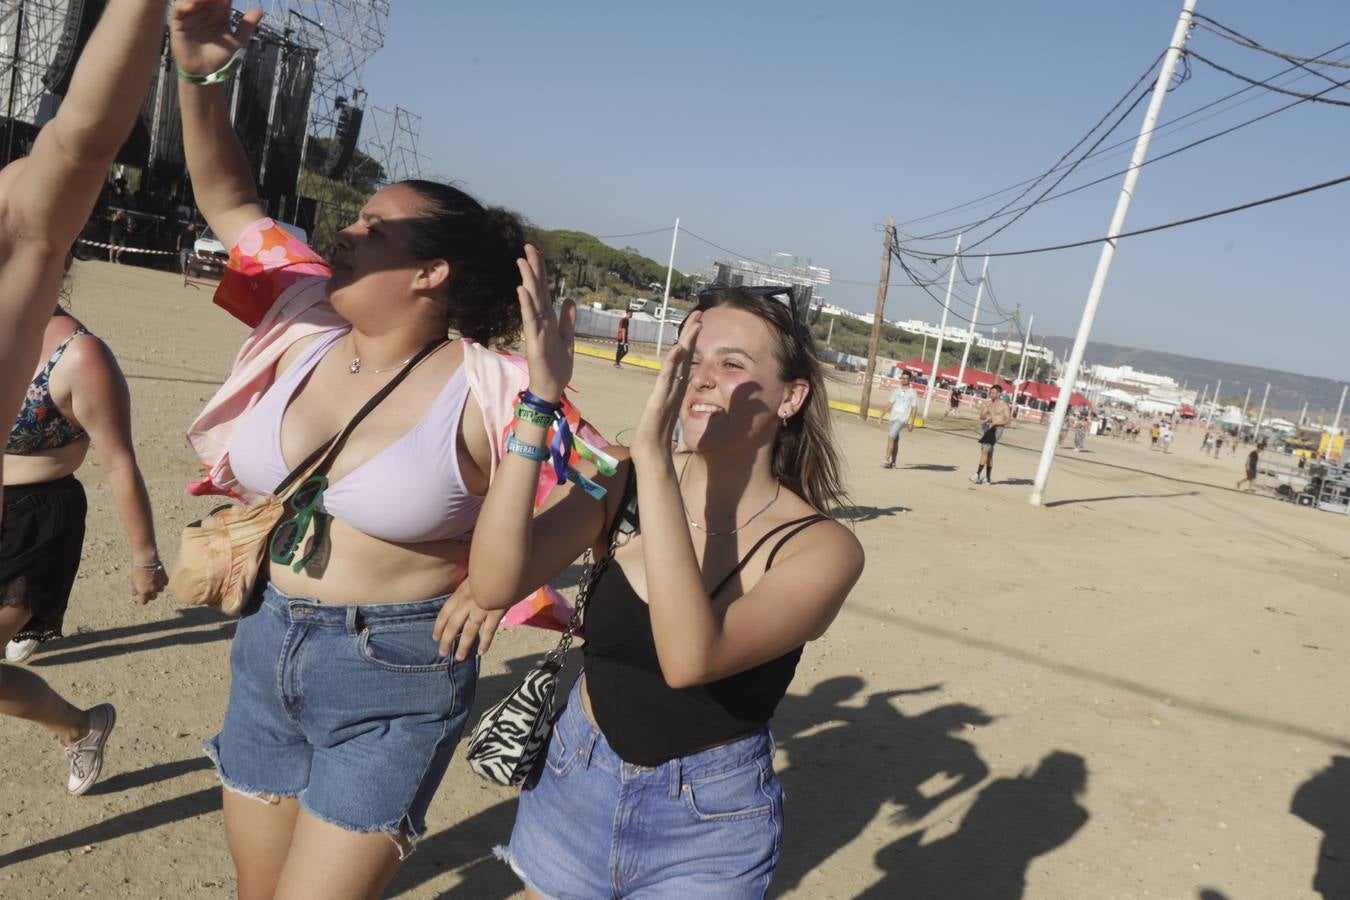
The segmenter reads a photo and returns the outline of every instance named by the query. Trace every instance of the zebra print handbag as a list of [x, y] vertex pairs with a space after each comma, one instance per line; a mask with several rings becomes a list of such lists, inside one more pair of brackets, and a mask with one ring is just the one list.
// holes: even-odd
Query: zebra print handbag
[[597, 562], [588, 548], [583, 559], [584, 573], [571, 616], [557, 646], [546, 655], [542, 663], [527, 674], [522, 683], [482, 715], [467, 741], [467, 759], [471, 768], [479, 775], [502, 786], [516, 786], [522, 784], [530, 774], [548, 743], [555, 718], [555, 698], [560, 673], [594, 585], [608, 563], [609, 555]]
[[541, 664], [528, 673], [521, 684], [481, 716], [467, 742], [466, 754], [470, 767], [479, 775], [501, 786], [518, 786], [527, 779], [547, 746], [556, 715], [555, 700], [560, 673], [592, 592], [620, 543], [637, 530], [638, 523], [634, 475], [630, 464], [624, 498], [610, 530], [608, 553], [597, 561], [589, 548], [583, 557], [583, 573], [571, 616], [557, 646], [547, 654]]

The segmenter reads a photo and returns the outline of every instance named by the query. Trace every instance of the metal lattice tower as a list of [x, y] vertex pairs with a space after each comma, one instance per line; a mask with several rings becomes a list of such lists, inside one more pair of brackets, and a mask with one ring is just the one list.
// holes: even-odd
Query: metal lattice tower
[[397, 105], [391, 110], [374, 105], [368, 112], [362, 150], [373, 159], [380, 163], [385, 173], [384, 184], [422, 177], [425, 159], [419, 152], [421, 116]]
[[[0, 117], [31, 125], [36, 122], [41, 98], [46, 89], [42, 79], [56, 56], [60, 37], [68, 14], [69, 0], [21, 0], [0, 4]], [[26, 152], [26, 148], [10, 146], [14, 140], [12, 128], [6, 128], [5, 145], [0, 147], [4, 159]]]
[[270, 0], [265, 21], [278, 31], [289, 32], [298, 43], [318, 49], [317, 66], [309, 116], [310, 124], [308, 134], [328, 138], [335, 134], [340, 108], [345, 105], [363, 106], [365, 93], [361, 81], [366, 62], [383, 47], [391, 0]]

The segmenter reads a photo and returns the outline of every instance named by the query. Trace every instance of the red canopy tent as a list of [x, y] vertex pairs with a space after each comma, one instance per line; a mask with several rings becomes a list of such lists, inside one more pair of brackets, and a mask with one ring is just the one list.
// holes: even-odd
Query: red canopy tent
[[1192, 407], [1188, 406], [1182, 406], [1178, 412], [1181, 417], [1186, 418], [1195, 418], [1197, 414], [1196, 410]]
[[[1051, 402], [1057, 402], [1059, 395], [1059, 389], [1056, 385], [1034, 382], [1027, 382], [1020, 385], [1019, 394], [1028, 396], [1032, 400]], [[1070, 408], [1077, 407], [1092, 407], [1091, 402], [1081, 394], [1077, 392], [1071, 392], [1069, 403]]]
[[898, 368], [916, 374], [927, 376], [931, 374], [933, 367], [931, 363], [926, 362], [919, 358], [916, 358], [898, 363]]
[[949, 366], [938, 370], [937, 378], [955, 382], [959, 373], [961, 375], [961, 382], [966, 385], [983, 388], [991, 387], [996, 384], [1006, 383], [993, 374], [985, 371], [968, 367], [962, 374], [959, 366]]

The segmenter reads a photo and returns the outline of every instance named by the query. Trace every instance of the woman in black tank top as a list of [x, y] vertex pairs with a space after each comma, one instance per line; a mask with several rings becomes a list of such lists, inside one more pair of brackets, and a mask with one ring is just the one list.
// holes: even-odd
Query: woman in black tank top
[[[534, 896], [626, 895], [645, 890], [664, 896], [700, 896], [715, 878], [719, 897], [762, 897], [766, 891], [781, 847], [782, 793], [774, 776], [768, 722], [790, 683], [804, 644], [824, 633], [863, 569], [863, 552], [852, 532], [821, 514], [844, 500], [820, 365], [787, 288], [718, 288], [703, 292], [666, 360], [628, 448], [610, 448], [622, 461], [602, 504], [573, 488], [537, 516], [531, 511], [544, 431], [527, 410], [518, 416], [510, 452], [500, 465], [480, 517], [471, 555], [467, 586], [482, 609], [501, 608], [558, 574], [590, 546], [603, 555], [615, 526], [626, 532], [595, 586], [586, 613], [585, 675], [553, 730], [546, 762], [523, 793], [508, 859]], [[521, 298], [533, 398], [555, 403], [571, 375], [574, 308], [568, 300], [555, 316], [542, 261], [530, 247]], [[677, 421], [681, 428], [681, 449], [671, 440]]]

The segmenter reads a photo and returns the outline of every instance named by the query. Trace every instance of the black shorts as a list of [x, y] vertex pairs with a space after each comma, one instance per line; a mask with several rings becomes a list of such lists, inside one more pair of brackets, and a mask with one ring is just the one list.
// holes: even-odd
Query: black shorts
[[0, 528], [0, 607], [16, 607], [29, 611], [32, 617], [15, 636], [15, 640], [36, 639], [42, 641], [61, 635], [65, 613], [81, 560], [87, 505], [84, 488], [72, 474], [48, 483], [5, 486], [3, 522]]
[[985, 428], [984, 432], [978, 443], [991, 447], [995, 446], [1001, 437], [1004, 426], [990, 426]]

